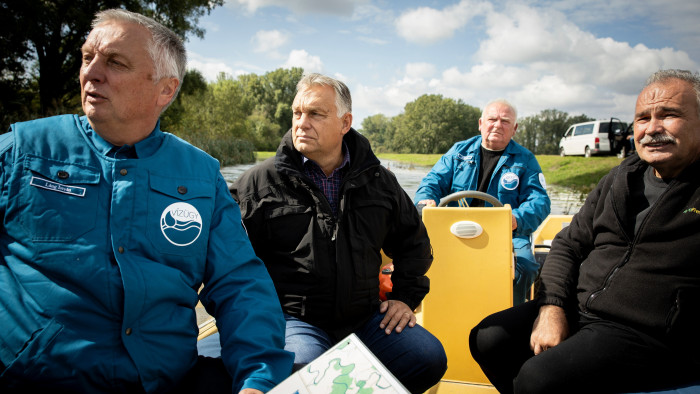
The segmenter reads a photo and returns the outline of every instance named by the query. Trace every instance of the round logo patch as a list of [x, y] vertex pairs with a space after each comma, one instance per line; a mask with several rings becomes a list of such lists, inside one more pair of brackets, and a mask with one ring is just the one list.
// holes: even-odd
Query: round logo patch
[[547, 188], [544, 175], [545, 174], [541, 173], [539, 175], [539, 180], [541, 184], [541, 186], [545, 189]]
[[177, 246], [186, 246], [192, 244], [200, 235], [202, 227], [202, 220], [200, 215], [196, 208], [189, 203], [178, 202], [170, 205], [162, 212], [160, 223], [162, 233], [169, 242]]
[[514, 190], [518, 187], [519, 183], [519, 179], [517, 175], [516, 174], [511, 172], [506, 172], [501, 178], [500, 182], [502, 187], [508, 190]]

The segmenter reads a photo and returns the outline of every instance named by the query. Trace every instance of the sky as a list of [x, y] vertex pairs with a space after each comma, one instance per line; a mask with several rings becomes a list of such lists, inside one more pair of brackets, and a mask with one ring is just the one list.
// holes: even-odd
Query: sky
[[470, 0], [227, 0], [225, 5], [200, 18], [199, 25], [206, 30], [204, 38], [190, 37], [186, 43], [189, 59], [187, 68], [200, 70], [209, 81], [214, 81], [222, 71], [232, 77], [252, 73], [261, 75], [279, 68], [302, 67], [307, 72], [319, 72], [339, 79], [349, 86], [353, 100], [353, 126], [360, 130], [363, 118], [379, 113], [392, 117], [401, 113], [406, 104], [425, 94], [439, 94], [481, 109], [491, 100], [503, 97], [516, 106], [519, 118], [538, 114], [544, 109], [557, 109], [573, 116], [583, 114], [598, 119], [616, 117], [628, 123], [633, 119], [636, 98], [647, 77], [656, 70], [670, 68], [700, 70], [700, 0], [547, 0], [495, 1]]

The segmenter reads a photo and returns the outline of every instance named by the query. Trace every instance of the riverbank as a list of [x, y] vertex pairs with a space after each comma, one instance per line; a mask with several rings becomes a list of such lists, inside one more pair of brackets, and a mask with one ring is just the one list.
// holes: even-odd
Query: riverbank
[[[623, 160], [614, 156], [586, 157], [572, 156], [562, 157], [554, 155], [536, 155], [548, 185], [556, 185], [570, 190], [583, 196], [587, 195], [596, 185], [604, 175]], [[391, 154], [387, 153], [376, 155], [382, 160], [404, 163], [408, 166], [425, 167], [432, 167], [442, 155], [438, 154]], [[273, 156], [276, 152], [256, 152], [257, 161]]]

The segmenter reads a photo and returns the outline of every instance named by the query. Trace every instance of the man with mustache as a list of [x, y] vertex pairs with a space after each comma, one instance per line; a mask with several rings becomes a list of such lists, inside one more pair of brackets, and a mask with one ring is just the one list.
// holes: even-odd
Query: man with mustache
[[700, 180], [700, 74], [682, 70], [661, 70], [651, 75], [637, 99], [634, 120], [634, 132], [637, 154], [626, 159], [601, 180], [571, 224], [557, 235], [542, 270], [540, 293], [536, 300], [489, 316], [472, 330], [469, 341], [472, 354], [490, 380], [501, 393], [577, 393], [652, 391], [697, 384], [700, 379], [700, 263]]
[[[239, 208], [231, 197], [216, 160], [181, 139], [160, 130], [159, 116], [175, 98], [185, 74], [186, 52], [180, 37], [152, 19], [119, 8], [97, 13], [92, 29], [83, 46], [80, 76], [82, 107], [86, 116], [66, 115], [13, 124], [9, 133], [0, 136], [0, 386], [0, 392], [120, 393], [261, 393], [269, 390], [291, 373], [292, 355], [284, 350], [284, 319], [268, 272], [255, 255], [241, 222]], [[198, 331], [194, 308], [199, 300], [217, 320], [223, 344], [223, 360], [198, 357], [196, 347]]]
[[[513, 284], [513, 301], [515, 305], [525, 302], [530, 288], [539, 272], [540, 264], [535, 260], [532, 250], [530, 236], [550, 213], [550, 200], [546, 191], [546, 184], [540, 167], [534, 155], [512, 139], [518, 128], [516, 108], [504, 99], [496, 99], [486, 105], [478, 122], [481, 135], [457, 143], [437, 162], [421, 182], [414, 198], [416, 205], [435, 206], [438, 201], [449, 194], [466, 190], [474, 190], [486, 193], [498, 199], [501, 203], [510, 205], [512, 209], [512, 230], [513, 244], [516, 260]], [[472, 207], [491, 206], [480, 199], [468, 199], [467, 203]]]

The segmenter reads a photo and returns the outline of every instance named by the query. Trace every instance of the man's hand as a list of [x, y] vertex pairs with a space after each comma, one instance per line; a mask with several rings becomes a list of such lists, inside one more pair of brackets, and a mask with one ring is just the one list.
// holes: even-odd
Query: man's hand
[[515, 230], [518, 226], [516, 217], [513, 214], [512, 216], [512, 230]]
[[436, 207], [437, 205], [435, 201], [430, 199], [426, 199], [428, 200], [422, 200], [417, 203], [419, 204], [423, 204], [427, 207]]
[[255, 389], [248, 388], [244, 388], [238, 393], [241, 394], [263, 394], [263, 392], [259, 390]]
[[538, 316], [533, 325], [530, 343], [530, 347], [533, 351], [535, 356], [557, 345], [567, 338], [569, 334], [568, 324], [564, 309], [560, 307], [552, 305], [545, 305], [540, 308]]
[[380, 313], [386, 313], [380, 324], [380, 328], [385, 330], [386, 334], [389, 335], [395, 327], [396, 333], [400, 333], [407, 324], [410, 328], [416, 325], [416, 317], [411, 309], [403, 302], [395, 300], [388, 300], [380, 303]]

